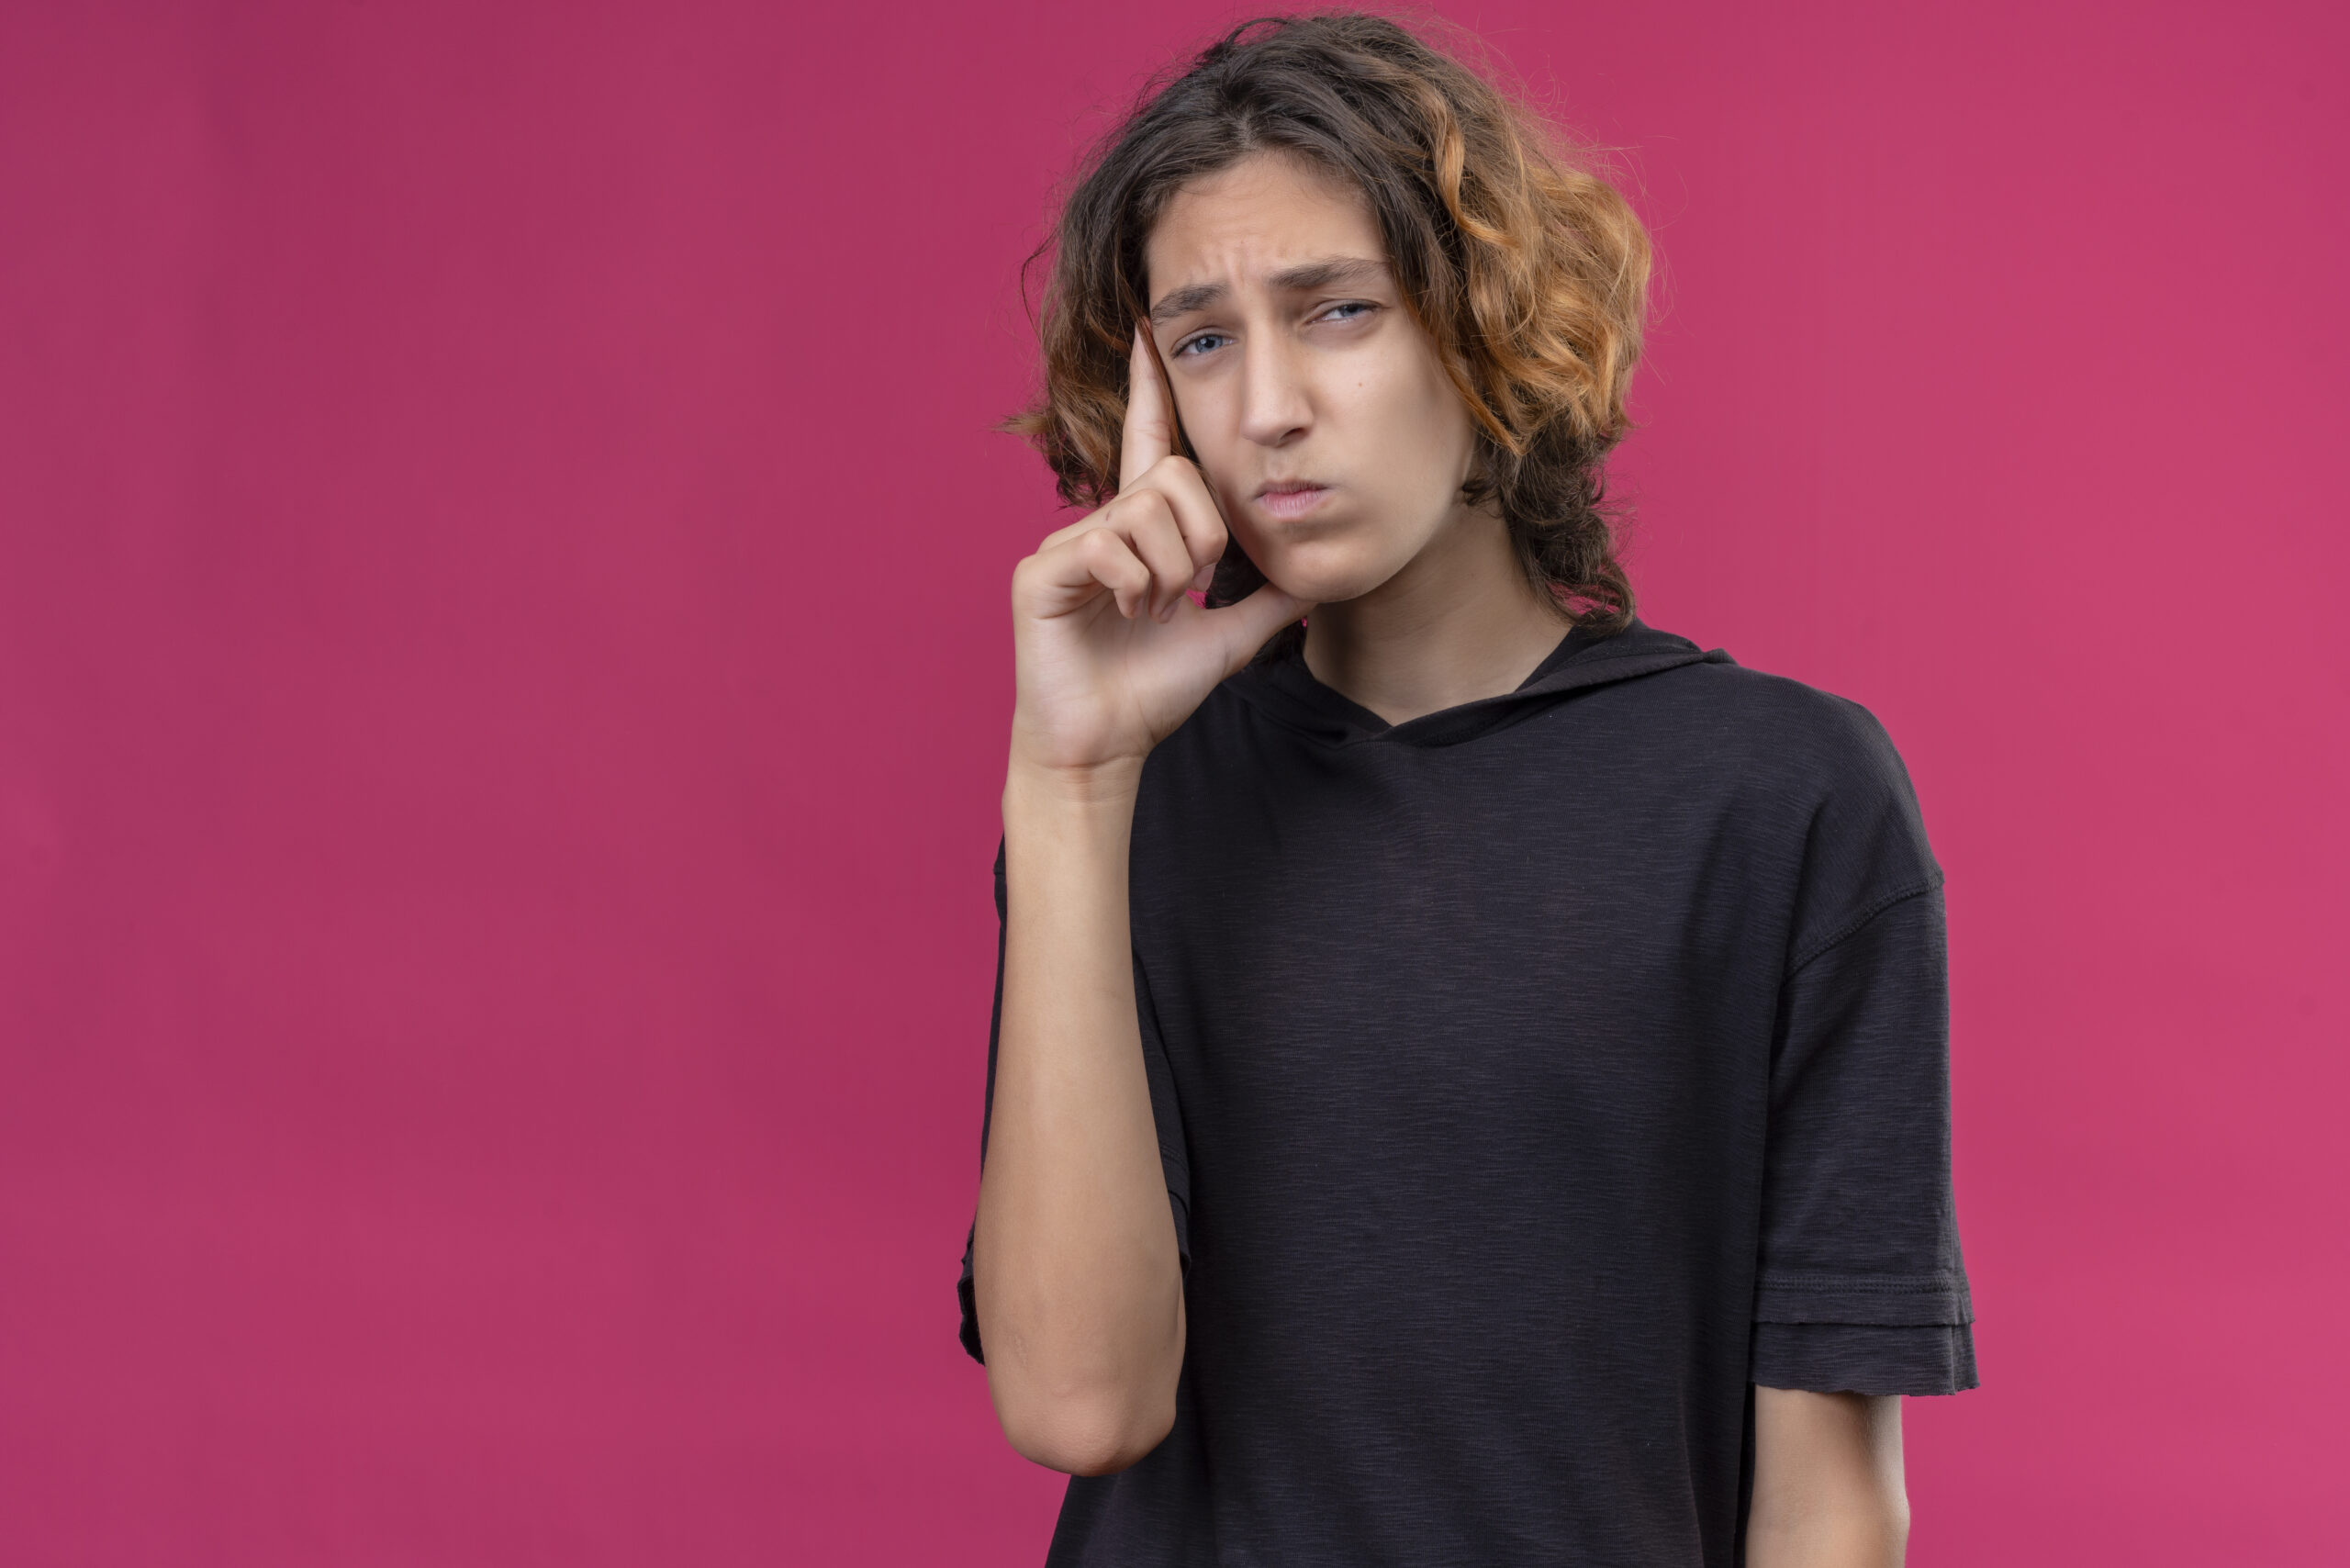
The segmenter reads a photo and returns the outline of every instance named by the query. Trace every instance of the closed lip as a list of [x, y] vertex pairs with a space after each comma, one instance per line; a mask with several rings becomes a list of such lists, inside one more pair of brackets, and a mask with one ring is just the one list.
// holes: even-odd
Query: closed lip
[[1317, 481], [1297, 480], [1270, 481], [1256, 489], [1255, 497], [1260, 498], [1267, 496], [1295, 493], [1300, 491], [1322, 489], [1327, 487]]

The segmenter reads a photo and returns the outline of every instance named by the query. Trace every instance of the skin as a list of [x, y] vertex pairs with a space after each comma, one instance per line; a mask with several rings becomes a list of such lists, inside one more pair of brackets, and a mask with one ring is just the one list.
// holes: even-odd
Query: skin
[[[1304, 658], [1316, 678], [1393, 723], [1514, 687], [1558, 644], [1569, 622], [1519, 571], [1498, 511], [1463, 507], [1458, 494], [1475, 464], [1474, 429], [1427, 336], [1406, 311], [1367, 206], [1360, 197], [1291, 158], [1257, 157], [1186, 188], [1169, 204], [1147, 247], [1154, 330], [1184, 425], [1231, 528], [1270, 580], [1319, 606], [1310, 619]], [[1259, 492], [1269, 482], [1314, 480], [1326, 488], [1302, 516]]]
[[1898, 1568], [1904, 1560], [1909, 1518], [1903, 1466], [1899, 1398], [1779, 1390], [1757, 1386], [1754, 1491], [1749, 1511], [1746, 1563], [1753, 1568]]
[[[1144, 757], [1281, 625], [1311, 610], [1304, 656], [1315, 678], [1393, 723], [1516, 688], [1556, 645], [1569, 623], [1518, 569], [1499, 515], [1460, 500], [1475, 460], [1474, 426], [1389, 274], [1375, 223], [1360, 196], [1293, 159], [1262, 154], [1189, 185], [1170, 201], [1146, 245], [1149, 342], [1138, 323], [1117, 498], [1046, 539], [1012, 574], [1016, 695], [1003, 803], [1007, 884], [1005, 968], [992, 1117], [973, 1242], [975, 1295], [991, 1394], [1008, 1439], [1031, 1461], [1076, 1474], [1112, 1473], [1143, 1458], [1170, 1429], [1186, 1333], [1181, 1275], [1141, 1057], [1128, 940], [1127, 851]], [[1759, 1568], [1897, 1564], [1906, 1527], [1897, 1401], [1761, 1389], [1750, 1561]], [[1196, 603], [1230, 530], [1270, 580], [1246, 601], [1212, 611]], [[1201, 464], [1172, 455], [1177, 414]]]

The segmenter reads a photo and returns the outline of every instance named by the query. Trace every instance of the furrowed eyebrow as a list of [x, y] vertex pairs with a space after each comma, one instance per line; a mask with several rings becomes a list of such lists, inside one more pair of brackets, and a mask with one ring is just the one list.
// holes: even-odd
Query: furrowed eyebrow
[[1161, 324], [1181, 316], [1206, 308], [1221, 300], [1227, 292], [1223, 284], [1204, 284], [1172, 291], [1150, 308], [1149, 319], [1155, 324]]
[[[1366, 258], [1343, 256], [1315, 260], [1273, 274], [1266, 281], [1275, 292], [1301, 293], [1384, 279], [1389, 272], [1384, 263]], [[1156, 325], [1221, 303], [1229, 292], [1223, 283], [1208, 283], [1172, 291], [1150, 308], [1149, 319]]]
[[1281, 292], [1310, 292], [1341, 285], [1359, 284], [1384, 278], [1388, 270], [1382, 262], [1357, 257], [1333, 257], [1307, 263], [1271, 275], [1268, 282], [1274, 290]]

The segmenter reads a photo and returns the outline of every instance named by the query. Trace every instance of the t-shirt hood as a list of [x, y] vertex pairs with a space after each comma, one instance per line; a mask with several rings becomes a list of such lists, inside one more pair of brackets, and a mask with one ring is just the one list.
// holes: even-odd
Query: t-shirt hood
[[1651, 628], [1636, 619], [1620, 633], [1595, 635], [1580, 625], [1569, 632], [1550, 654], [1514, 690], [1445, 708], [1394, 725], [1319, 681], [1309, 670], [1298, 647], [1245, 668], [1231, 679], [1234, 691], [1276, 722], [1333, 747], [1371, 743], [1427, 746], [1454, 745], [1524, 721], [1583, 689], [1636, 678], [1693, 663], [1734, 663], [1724, 649], [1703, 650], [1687, 639]]

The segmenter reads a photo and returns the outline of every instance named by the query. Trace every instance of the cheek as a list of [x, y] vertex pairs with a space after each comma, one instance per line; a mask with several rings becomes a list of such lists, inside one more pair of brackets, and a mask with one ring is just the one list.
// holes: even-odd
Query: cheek
[[1369, 440], [1369, 453], [1397, 494], [1411, 494], [1427, 504], [1449, 505], [1459, 486], [1474, 446], [1473, 427], [1455, 391], [1434, 366], [1414, 366], [1400, 371], [1384, 386], [1366, 388], [1360, 423]]
[[1241, 442], [1237, 439], [1232, 414], [1219, 387], [1212, 384], [1204, 387], [1196, 386], [1177, 392], [1175, 409], [1187, 442], [1214, 490], [1229, 510], [1233, 499], [1225, 486], [1237, 483], [1244, 467], [1237, 462]]
[[1456, 463], [1465, 458], [1474, 444], [1474, 422], [1453, 386], [1430, 353], [1414, 385], [1416, 398], [1414, 417], [1433, 453]]

